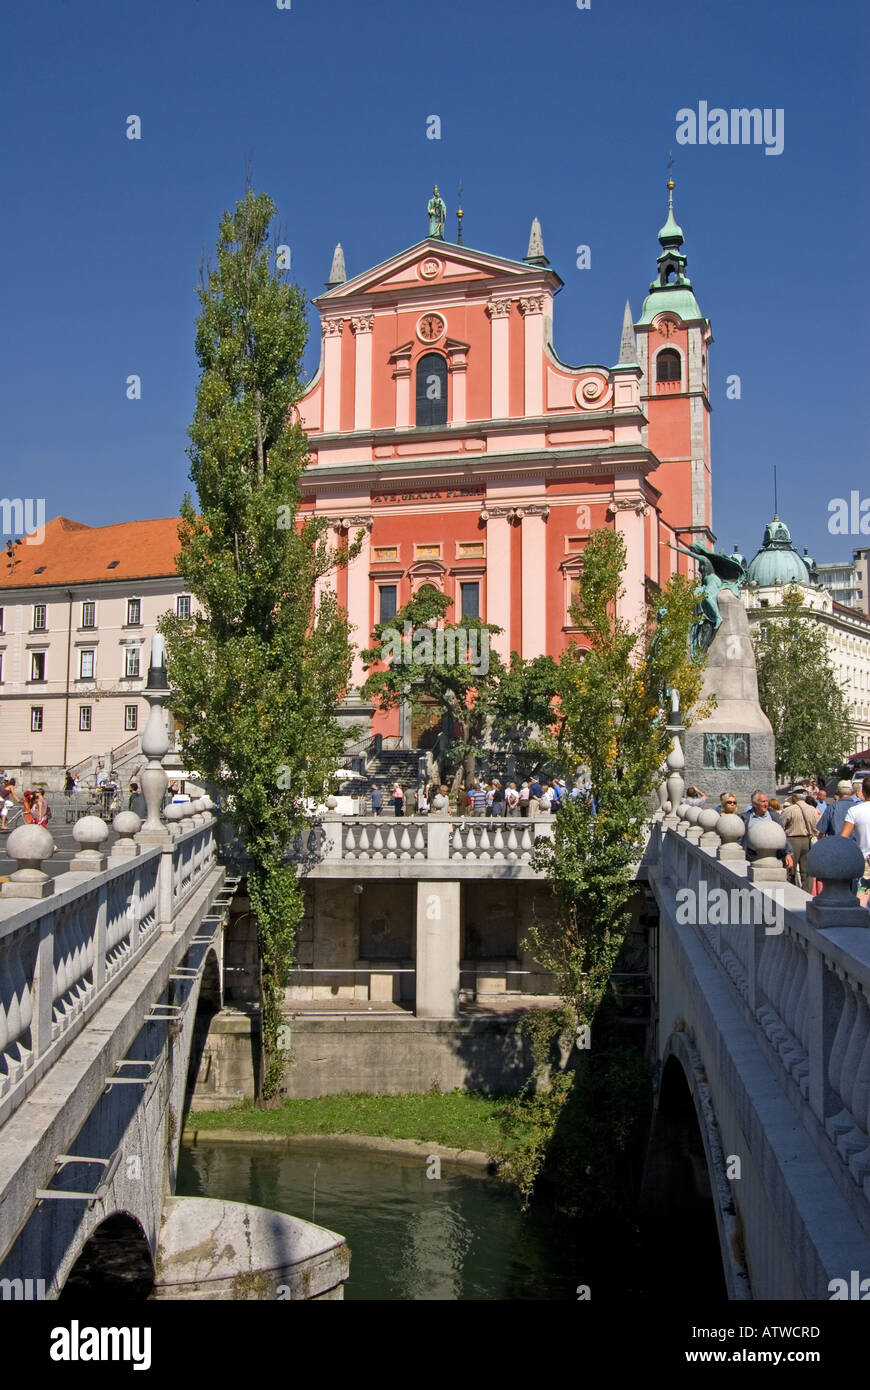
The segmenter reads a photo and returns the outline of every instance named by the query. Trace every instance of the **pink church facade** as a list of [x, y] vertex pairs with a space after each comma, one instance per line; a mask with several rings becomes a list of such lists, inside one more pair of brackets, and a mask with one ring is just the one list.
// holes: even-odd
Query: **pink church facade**
[[[546, 259], [537, 222], [526, 258], [520, 262], [430, 237], [348, 281], [338, 252], [328, 292], [313, 300], [321, 316], [322, 361], [298, 408], [310, 441], [310, 464], [302, 480], [302, 507], [325, 516], [337, 533], [365, 531], [360, 556], [327, 579], [347, 610], [357, 648], [368, 646], [373, 625], [393, 615], [422, 584], [434, 584], [454, 601], [448, 617], [477, 616], [503, 629], [492, 643], [505, 659], [559, 653], [576, 632], [568, 613], [589, 533], [606, 525], [623, 533], [628, 554], [622, 615], [637, 623], [680, 561], [668, 545], [712, 541], [707, 350], [713, 336], [693, 297], [672, 212], [660, 235], [659, 272], [636, 325], [627, 306], [618, 363], [573, 367], [560, 360], [554, 346], [554, 300], [563, 283]], [[373, 730], [395, 736], [399, 718], [375, 716]], [[360, 686], [366, 674], [357, 657], [352, 684]]]

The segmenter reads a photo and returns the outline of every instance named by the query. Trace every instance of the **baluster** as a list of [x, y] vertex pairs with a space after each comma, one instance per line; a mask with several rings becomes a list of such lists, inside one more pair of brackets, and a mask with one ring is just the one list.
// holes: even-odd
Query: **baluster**
[[357, 846], [354, 829], [353, 825], [348, 825], [345, 830], [344, 845], [345, 857], [353, 859], [357, 856]]
[[8, 983], [8, 995], [7, 1016], [8, 1038], [6, 1051], [7, 1065], [10, 1081], [14, 1083], [22, 1071], [22, 1061], [18, 1044], [22, 1029], [21, 1021], [22, 1017], [21, 1000], [19, 992], [20, 984], [16, 967], [16, 945], [13, 939], [7, 948], [5, 962], [6, 976]]
[[370, 857], [370, 842], [367, 828], [362, 826], [359, 837], [358, 844], [358, 858], [366, 858]]
[[840, 977], [844, 993], [844, 1002], [829, 1061], [829, 1080], [832, 1088], [841, 1103], [841, 1110], [826, 1120], [825, 1127], [834, 1143], [840, 1135], [846, 1133], [852, 1128], [853, 1118], [849, 1113], [846, 1099], [847, 1087], [851, 1084], [847, 1064], [850, 1043], [855, 1032], [858, 1012], [858, 998], [850, 980]]
[[504, 838], [502, 826], [499, 823], [496, 827], [494, 837], [494, 850], [493, 859], [504, 859]]
[[508, 832], [507, 845], [508, 852], [507, 857], [510, 860], [516, 860], [517, 856], [518, 842], [515, 828], [511, 826]]
[[867, 1137], [856, 1124], [857, 1111], [861, 1104], [863, 1079], [861, 1065], [868, 1043], [870, 1031], [870, 1010], [863, 992], [856, 991], [856, 1017], [843, 1065], [843, 1096], [844, 1106], [850, 1121], [848, 1131], [842, 1131], [837, 1138], [837, 1147], [844, 1156], [855, 1154], [866, 1145]]
[[9, 1002], [5, 992], [8, 988], [8, 982], [9, 976], [6, 963], [7, 953], [7, 948], [0, 946], [0, 1095], [3, 1094], [8, 1084], [6, 1048], [11, 1033], [8, 1016], [9, 1008]]
[[857, 1069], [852, 1091], [851, 1110], [856, 1122], [854, 1133], [844, 1136], [843, 1145], [852, 1154], [848, 1161], [853, 1177], [861, 1183], [870, 1173], [870, 1146], [868, 1146], [868, 1132], [870, 1132], [870, 1028], [868, 1028], [866, 1041]]
[[414, 843], [414, 859], [425, 859], [426, 855], [426, 840], [424, 836], [422, 827], [417, 827]]
[[453, 853], [457, 856], [462, 856], [464, 849], [461, 833], [459, 827], [457, 826], [454, 832], [452, 844]]
[[397, 843], [396, 832], [394, 828], [390, 827], [387, 834], [387, 839], [386, 846], [387, 850], [386, 859], [397, 859]]
[[490, 839], [488, 830], [485, 825], [480, 832], [479, 848], [480, 852], [479, 857], [482, 860], [487, 860], [491, 858], [490, 851]]
[[528, 827], [522, 829], [521, 838], [521, 849], [520, 858], [524, 860], [530, 860], [533, 844], [531, 832]]
[[465, 858], [468, 860], [477, 860], [477, 855], [476, 851], [477, 845], [477, 840], [474, 827], [469, 826], [467, 833], [465, 852]]
[[383, 850], [384, 844], [382, 831], [379, 825], [374, 831], [373, 844], [373, 851], [371, 857], [374, 859], [381, 859], [384, 857]]
[[[831, 1089], [842, 1104], [841, 1081], [845, 1056], [857, 1009], [857, 1002], [854, 992], [840, 971], [836, 969], [835, 977], [843, 993], [842, 1005], [839, 1010], [839, 1019], [828, 1061], [828, 1079]], [[850, 1125], [839, 1123], [846, 1118], [842, 1109], [838, 1114], [828, 1118], [824, 1123], [829, 1135], [833, 1139], [839, 1124], [841, 1133], [848, 1129]]]
[[32, 969], [25, 971], [24, 952], [30, 945], [22, 933], [16, 940], [14, 952], [14, 980], [19, 1000], [19, 1034], [17, 1045], [22, 1069], [26, 1069], [32, 1063], [33, 1057], [32, 1039], [29, 1046], [24, 1042], [30, 1030], [33, 1014]]
[[73, 1006], [73, 1012], [77, 1014], [81, 1009], [85, 991], [83, 986], [84, 963], [86, 952], [84, 933], [84, 914], [80, 911], [72, 918], [72, 940], [73, 944], [72, 955], [71, 999]]
[[53, 1022], [52, 1037], [56, 1036], [65, 1027], [67, 1011], [65, 999], [70, 977], [70, 964], [68, 950], [69, 920], [69, 909], [65, 909], [58, 923], [55, 938], [54, 975], [53, 998]]
[[411, 859], [410, 851], [411, 847], [410, 833], [406, 826], [402, 831], [399, 844], [401, 852], [399, 857], [403, 859]]
[[799, 1023], [798, 1004], [806, 979], [806, 959], [799, 940], [789, 935], [789, 941], [793, 963], [792, 977], [787, 997], [784, 1004], [784, 1017], [788, 1027], [793, 1036], [797, 1037]]

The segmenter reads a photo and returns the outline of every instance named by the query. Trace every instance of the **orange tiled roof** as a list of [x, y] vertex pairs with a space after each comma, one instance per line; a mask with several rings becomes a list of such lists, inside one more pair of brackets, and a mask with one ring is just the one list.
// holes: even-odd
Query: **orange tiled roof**
[[45, 525], [42, 545], [22, 543], [16, 547], [13, 569], [0, 547], [0, 590], [28, 587], [76, 584], [109, 580], [126, 580], [172, 576], [177, 573], [175, 558], [180, 549], [177, 533], [179, 517], [127, 522], [103, 527], [91, 527], [59, 515]]

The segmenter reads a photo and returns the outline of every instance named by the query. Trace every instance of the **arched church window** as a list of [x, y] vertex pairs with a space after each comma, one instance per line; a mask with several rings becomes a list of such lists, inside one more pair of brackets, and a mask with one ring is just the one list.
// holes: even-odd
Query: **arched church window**
[[656, 382], [679, 382], [681, 378], [681, 359], [679, 353], [672, 349], [663, 349], [656, 358]]
[[447, 421], [447, 364], [445, 358], [439, 354], [432, 353], [422, 356], [418, 361], [416, 379], [416, 426], [444, 425]]

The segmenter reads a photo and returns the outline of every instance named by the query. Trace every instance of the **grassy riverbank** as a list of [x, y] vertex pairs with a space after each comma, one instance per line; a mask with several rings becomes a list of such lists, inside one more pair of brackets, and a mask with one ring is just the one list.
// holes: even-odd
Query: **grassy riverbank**
[[250, 1104], [218, 1111], [199, 1111], [188, 1114], [185, 1131], [229, 1130], [252, 1135], [284, 1136], [326, 1134], [354, 1134], [423, 1141], [459, 1149], [492, 1152], [500, 1139], [497, 1117], [503, 1098], [478, 1092], [454, 1091], [447, 1093], [430, 1092], [422, 1094], [392, 1095], [353, 1093], [318, 1098], [285, 1100], [279, 1108], [263, 1110]]

